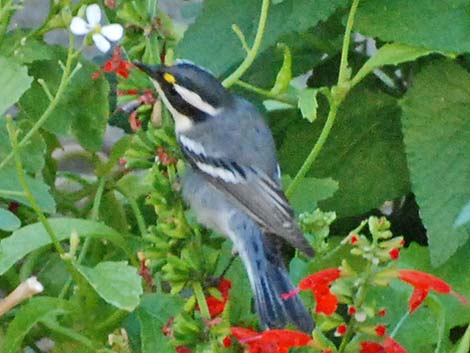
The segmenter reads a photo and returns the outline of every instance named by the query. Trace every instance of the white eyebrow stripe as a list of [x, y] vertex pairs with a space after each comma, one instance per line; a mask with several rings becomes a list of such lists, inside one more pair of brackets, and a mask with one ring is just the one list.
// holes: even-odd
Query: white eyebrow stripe
[[179, 138], [180, 143], [186, 148], [192, 152], [196, 154], [206, 156], [206, 153], [204, 147], [199, 143], [189, 138], [184, 135], [180, 134], [178, 138]]
[[189, 130], [193, 124], [192, 120], [187, 116], [177, 111], [171, 104], [168, 100], [159, 84], [157, 80], [151, 79], [157, 91], [159, 96], [172, 115], [175, 123], [175, 129], [177, 132], [181, 132]]
[[206, 113], [212, 116], [217, 115], [221, 110], [216, 108], [210, 104], [202, 99], [197, 93], [193, 92], [182, 86], [174, 83], [174, 87], [177, 93], [188, 103], [197, 109]]
[[224, 168], [216, 167], [212, 165], [200, 162], [196, 162], [196, 164], [201, 171], [205, 172], [213, 177], [222, 179], [223, 181], [235, 184], [236, 184], [245, 181], [241, 179], [233, 172]]

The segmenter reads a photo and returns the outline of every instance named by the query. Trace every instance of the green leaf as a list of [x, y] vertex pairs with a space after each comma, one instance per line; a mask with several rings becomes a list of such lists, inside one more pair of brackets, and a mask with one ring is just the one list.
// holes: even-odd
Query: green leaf
[[120, 179], [116, 184], [119, 189], [123, 191], [127, 197], [131, 197], [135, 199], [143, 195], [149, 194], [153, 189], [152, 185], [149, 178], [145, 178], [145, 176], [141, 174], [127, 174]]
[[424, 67], [416, 76], [402, 103], [403, 113], [403, 130], [408, 162], [413, 189], [420, 208], [420, 215], [426, 228], [432, 263], [440, 266], [462, 245], [467, 242], [470, 234], [470, 226], [455, 227], [454, 224], [461, 211], [470, 200], [470, 191], [468, 182], [470, 178], [470, 161], [468, 154], [470, 147], [470, 119], [470, 74], [453, 62], [438, 61]]
[[30, 86], [33, 79], [28, 75], [26, 67], [21, 65], [15, 60], [10, 58], [0, 57], [0, 65], [1, 69], [0, 78], [0, 85], [3, 93], [0, 97], [0, 116], [11, 106], [17, 102], [22, 95]]
[[[289, 201], [296, 213], [311, 212], [317, 208], [318, 201], [324, 200], [332, 196], [338, 189], [338, 183], [331, 178], [325, 178], [321, 179], [309, 177], [305, 177], [291, 196]], [[292, 180], [291, 176], [285, 176], [283, 179], [284, 189], [287, 189]]]
[[[336, 211], [340, 217], [361, 214], [379, 206], [386, 200], [390, 200], [405, 194], [409, 188], [408, 174], [399, 121], [399, 109], [395, 99], [377, 90], [368, 89], [362, 84], [353, 89], [340, 108], [335, 124], [320, 154], [307, 175], [319, 178], [332, 178], [340, 184], [338, 190], [331, 198], [318, 202], [322, 209]], [[319, 118], [312, 124], [291, 115], [299, 113], [292, 111], [290, 115], [285, 112], [270, 114], [274, 134], [280, 147], [279, 154], [281, 168], [287, 175], [295, 175], [314, 145], [325, 122], [324, 112], [319, 110]], [[299, 119], [293, 124], [294, 119]]]
[[37, 60], [45, 60], [52, 59], [53, 55], [48, 44], [35, 38], [31, 37], [26, 38], [28, 33], [17, 29], [14, 31], [10, 31], [5, 37], [0, 48], [0, 53], [6, 53], [5, 55], [16, 62], [25, 63], [30, 63]]
[[371, 58], [370, 57], [357, 73], [353, 79], [353, 81], [358, 82], [374, 70], [387, 65], [397, 65], [405, 62], [412, 61], [422, 56], [425, 56], [433, 52], [431, 50], [423, 48], [410, 46], [405, 44], [397, 43], [384, 44]]
[[[19, 260], [29, 253], [44, 246], [51, 244], [50, 238], [41, 223], [34, 223], [19, 229], [12, 233], [9, 237], [5, 238], [0, 241], [0, 275], [4, 273]], [[92, 237], [107, 240], [120, 247], [125, 251], [131, 253], [128, 249], [126, 244], [122, 239], [119, 233], [113, 229], [101, 223], [89, 220], [69, 218], [57, 218], [48, 220], [59, 241], [69, 239], [72, 231], [76, 231], [80, 237]]]
[[140, 297], [143, 293], [142, 284], [142, 280], [135, 267], [129, 266], [125, 261], [119, 262], [101, 262], [96, 267], [92, 268], [80, 265], [76, 265], [76, 267], [89, 283], [106, 302], [120, 309], [131, 311], [138, 306]]
[[283, 63], [277, 75], [275, 83], [270, 92], [277, 95], [281, 94], [286, 92], [289, 86], [290, 82], [292, 78], [292, 56], [289, 47], [283, 43], [279, 43], [277, 48], [283, 49]]
[[137, 311], [138, 318], [141, 326], [141, 349], [142, 353], [151, 353], [155, 352], [170, 353], [174, 353], [175, 349], [170, 343], [170, 340], [164, 334], [162, 330], [163, 326], [168, 323], [168, 320], [181, 312], [184, 304], [184, 300], [178, 296], [174, 296], [163, 293], [157, 293], [142, 296], [141, 304]]
[[[35, 173], [43, 169], [45, 163], [44, 156], [46, 149], [46, 145], [44, 139], [39, 133], [34, 133], [27, 144], [20, 149], [20, 155], [23, 166], [28, 172]], [[11, 151], [11, 146], [8, 133], [6, 126], [6, 120], [4, 117], [0, 117], [0, 160], [6, 157]], [[18, 140], [21, 140], [31, 128], [31, 122], [23, 120], [16, 124], [14, 121], [15, 128], [19, 130]], [[15, 166], [15, 161], [12, 159], [6, 166]]]
[[[231, 28], [234, 23], [240, 28], [245, 35], [249, 44], [253, 43], [261, 6], [261, 0], [209, 0], [204, 2], [204, 7], [202, 13], [186, 32], [183, 40], [179, 42], [176, 51], [179, 57], [184, 57], [212, 70], [217, 76], [225, 73], [243, 59], [245, 53], [237, 37]], [[346, 0], [286, 0], [279, 4], [270, 7], [264, 36], [260, 52], [275, 44], [281, 35], [294, 32], [303, 32], [328, 18], [338, 8], [346, 4]], [[217, 36], [212, 35], [217, 32]]]
[[317, 110], [318, 106], [317, 97], [318, 89], [307, 88], [302, 90], [298, 93], [298, 108], [300, 109], [303, 118], [312, 123], [317, 117]]
[[[12, 169], [0, 170], [0, 197], [13, 200], [28, 206], [31, 206], [26, 197], [23, 193], [23, 189], [21, 185], [16, 171]], [[49, 186], [43, 182], [26, 175], [26, 182], [29, 188], [42, 210], [47, 213], [51, 213], [55, 212], [56, 204], [49, 192]]]
[[459, 52], [470, 52], [470, 44], [468, 40], [470, 36], [470, 14], [467, 0], [417, 0], [413, 1], [405, 0], [375, 0], [373, 1], [362, 1], [359, 6], [355, 22], [355, 29], [367, 36], [378, 37], [383, 41], [389, 41], [398, 42], [414, 46], [428, 48], [436, 51]]
[[[91, 75], [100, 68], [85, 59], [81, 59], [80, 62], [82, 66], [65, 89], [63, 96], [46, 122], [43, 127], [54, 134], [63, 135], [73, 135], [84, 148], [96, 152], [101, 146], [109, 111], [109, 85], [105, 78], [92, 79]], [[56, 60], [32, 62], [29, 72], [37, 79], [43, 79], [52, 93], [56, 92], [62, 75], [62, 71], [57, 60], [65, 61], [65, 50], [54, 48]], [[37, 120], [47, 108], [49, 104], [49, 99], [41, 86], [35, 81], [27, 92], [23, 96], [19, 102], [25, 116], [33, 121]]]
[[66, 313], [68, 304], [66, 301], [57, 298], [41, 297], [31, 299], [16, 312], [13, 320], [9, 324], [3, 342], [2, 349], [2, 353], [16, 353], [21, 351], [21, 345], [23, 340], [28, 333], [37, 323], [43, 319], [52, 317]]
[[9, 211], [4, 209], [0, 208], [0, 229], [6, 231], [13, 231], [17, 229], [21, 226], [21, 222], [19, 218], [16, 215]]

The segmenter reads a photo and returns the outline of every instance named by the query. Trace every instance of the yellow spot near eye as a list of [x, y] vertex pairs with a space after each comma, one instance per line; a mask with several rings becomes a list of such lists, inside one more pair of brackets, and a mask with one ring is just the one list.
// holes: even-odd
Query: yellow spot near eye
[[171, 84], [175, 84], [176, 82], [176, 80], [174, 76], [168, 73], [164, 73], [163, 77], [165, 81], [166, 81]]

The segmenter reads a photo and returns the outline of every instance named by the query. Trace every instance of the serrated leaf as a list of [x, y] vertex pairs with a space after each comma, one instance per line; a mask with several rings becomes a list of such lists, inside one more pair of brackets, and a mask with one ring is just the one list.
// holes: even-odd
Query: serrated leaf
[[170, 343], [169, 338], [164, 335], [162, 328], [167, 324], [169, 319], [179, 314], [183, 308], [184, 300], [179, 297], [157, 292], [156, 294], [145, 295], [142, 297], [141, 304], [137, 311], [138, 318], [141, 326], [141, 349], [142, 353], [151, 353], [155, 352], [172, 353], [176, 350]]
[[316, 97], [319, 90], [310, 88], [307, 88], [300, 91], [298, 95], [298, 108], [300, 109], [303, 118], [310, 122], [312, 122], [316, 119], [317, 115], [318, 102]]
[[[408, 174], [400, 126], [399, 115], [400, 111], [396, 100], [385, 93], [370, 89], [363, 85], [359, 85], [352, 90], [338, 111], [337, 119], [327, 140], [307, 176], [319, 178], [332, 178], [340, 184], [337, 191], [331, 198], [319, 202], [319, 207], [325, 210], [334, 210], [340, 217], [361, 214], [381, 205], [386, 200], [390, 200], [403, 195], [409, 190]], [[297, 112], [291, 111], [291, 115], [285, 112], [270, 114], [273, 130], [279, 146], [279, 156], [281, 168], [285, 174], [295, 175], [312, 149], [323, 127], [325, 112], [322, 111], [320, 117], [315, 122], [310, 123], [298, 118]]]
[[11, 106], [17, 102], [22, 95], [30, 86], [33, 79], [28, 75], [27, 68], [19, 64], [13, 58], [0, 57], [0, 65], [1, 69], [0, 78], [0, 86], [4, 93], [0, 97], [0, 116]]
[[16, 215], [9, 211], [4, 209], [0, 208], [0, 229], [6, 231], [13, 231], [17, 229], [21, 226], [21, 222], [19, 218]]
[[375, 69], [388, 65], [397, 65], [405, 62], [412, 61], [420, 57], [428, 55], [434, 51], [424, 48], [416, 47], [398, 43], [389, 43], [391, 44], [386, 44], [379, 48], [375, 54], [370, 58], [366, 62], [357, 73], [353, 80], [357, 81], [361, 80]]
[[408, 162], [413, 189], [420, 208], [420, 214], [426, 228], [433, 265], [443, 264], [462, 245], [467, 242], [470, 234], [470, 226], [454, 228], [454, 223], [462, 209], [470, 199], [469, 181], [470, 177], [470, 119], [470, 74], [455, 63], [447, 61], [438, 61], [426, 66], [414, 77], [413, 86], [409, 89], [402, 102], [403, 114], [403, 130]]
[[468, 40], [470, 34], [470, 14], [467, 0], [417, 0], [413, 1], [405, 0], [375, 0], [373, 1], [362, 1], [359, 6], [354, 25], [356, 30], [367, 36], [378, 37], [383, 41], [390, 41], [403, 43], [414, 46], [432, 49], [436, 51], [459, 52], [470, 52], [470, 44]]
[[[92, 79], [91, 75], [100, 68], [87, 60], [81, 58], [80, 62], [82, 66], [67, 86], [62, 97], [44, 125], [45, 129], [55, 134], [62, 135], [73, 135], [83, 147], [92, 151], [97, 151], [101, 146], [109, 112], [109, 84], [105, 78]], [[51, 92], [56, 92], [62, 75], [62, 71], [57, 60], [65, 61], [65, 50], [51, 47], [55, 60], [39, 61], [32, 63], [29, 72], [37, 79], [43, 79]], [[23, 111], [22, 114], [33, 121], [38, 120], [49, 105], [49, 100], [42, 87], [35, 81], [29, 90], [24, 94], [19, 103]]]
[[[51, 240], [41, 223], [34, 223], [19, 229], [0, 241], [0, 275], [4, 273], [19, 260], [29, 253], [44, 246], [51, 244]], [[113, 229], [101, 223], [89, 220], [69, 218], [57, 218], [48, 220], [59, 241], [69, 239], [72, 231], [76, 231], [80, 237], [90, 237], [108, 240], [128, 252], [126, 243], [122, 239], [119, 233]]]
[[[27, 206], [31, 206], [29, 201], [23, 193], [23, 189], [18, 178], [16, 171], [12, 169], [0, 170], [0, 197], [16, 201]], [[47, 213], [51, 213], [55, 212], [55, 208], [56, 206], [55, 201], [49, 192], [49, 186], [43, 182], [26, 175], [26, 183], [42, 210]]]
[[120, 309], [131, 311], [135, 309], [138, 305], [143, 292], [142, 285], [142, 279], [135, 268], [128, 265], [127, 262], [122, 261], [120, 262], [101, 262], [96, 267], [92, 268], [80, 265], [76, 265], [76, 267], [98, 294], [103, 299], [108, 303]]
[[67, 302], [61, 299], [45, 297], [39, 297], [31, 299], [16, 312], [14, 318], [9, 324], [1, 348], [2, 353], [16, 353], [21, 351], [21, 345], [24, 338], [33, 327], [41, 320], [49, 317], [53, 317], [67, 312]]
[[[261, 0], [209, 0], [204, 2], [203, 11], [194, 24], [189, 27], [183, 39], [177, 46], [176, 51], [179, 56], [189, 59], [211, 70], [217, 75], [225, 73], [232, 67], [242, 60], [245, 54], [237, 36], [232, 32], [231, 25], [236, 23], [245, 35], [249, 44], [251, 44], [255, 34], [261, 6]], [[269, 11], [265, 33], [260, 51], [260, 53], [275, 43], [281, 35], [294, 32], [302, 32], [314, 26], [319, 22], [327, 19], [339, 6], [344, 6], [347, 2], [343, 0], [284, 0], [282, 3], [272, 6]], [[217, 36], [212, 35], [217, 32]]]
[[[329, 198], [338, 190], [338, 183], [331, 178], [325, 178], [321, 179], [309, 177], [305, 177], [289, 198], [291, 204], [296, 213], [310, 212], [316, 209], [319, 201]], [[284, 176], [283, 181], [284, 189], [287, 189], [293, 179], [289, 176]]]

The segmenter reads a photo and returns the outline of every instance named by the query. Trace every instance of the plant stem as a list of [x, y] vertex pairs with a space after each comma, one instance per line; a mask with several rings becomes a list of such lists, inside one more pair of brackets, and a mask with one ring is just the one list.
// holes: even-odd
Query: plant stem
[[330, 105], [330, 110], [325, 124], [317, 141], [298, 172], [290, 184], [286, 191], [286, 196], [290, 197], [303, 179], [320, 152], [322, 148], [328, 137], [335, 120], [338, 107], [335, 103]]
[[327, 139], [334, 124], [339, 107], [345, 98], [349, 91], [350, 87], [349, 88], [350, 69], [348, 65], [348, 55], [350, 40], [354, 19], [359, 2], [359, 0], [353, 0], [349, 14], [343, 40], [342, 52], [337, 85], [331, 89], [331, 96], [328, 98], [330, 106], [330, 110], [327, 119], [318, 139], [300, 169], [287, 189], [286, 194], [287, 197], [291, 196], [313, 164], [320, 152]]
[[410, 314], [408, 309], [403, 316], [400, 319], [397, 323], [396, 325], [390, 334], [391, 337], [393, 337], [395, 336], [402, 325], [406, 320], [409, 316]]
[[136, 201], [129, 195], [128, 195], [126, 191], [121, 188], [117, 187], [116, 190], [120, 193], [127, 199], [136, 219], [138, 227], [142, 237], [145, 237], [147, 233], [147, 228], [144, 217], [143, 216]]
[[245, 58], [238, 68], [221, 83], [227, 88], [233, 85], [248, 69], [254, 61], [259, 50], [264, 33], [266, 24], [269, 7], [271, 0], [263, 0], [261, 10], [260, 17], [256, 34], [255, 39], [253, 45], [247, 54]]
[[[71, 70], [72, 62], [75, 57], [74, 52], [74, 48], [75, 38], [73, 34], [69, 34], [69, 45], [66, 64], [57, 90], [55, 95], [53, 99], [47, 108], [38, 120], [31, 129], [23, 138], [18, 144], [18, 149], [22, 148], [31, 138], [44, 124], [50, 116], [56, 107], [62, 97], [66, 87], [70, 80], [69, 81]], [[14, 153], [12, 150], [4, 159], [0, 164], [0, 170], [13, 158]]]
[[340, 66], [338, 78], [338, 86], [340, 86], [346, 82], [350, 79], [350, 75], [348, 61], [348, 57], [350, 41], [354, 20], [358, 5], [360, 0], [353, 0], [349, 13], [344, 36], [343, 41], [341, 56]]
[[297, 106], [297, 100], [293, 99], [289, 99], [288, 97], [285, 97], [274, 94], [269, 91], [252, 85], [243, 81], [237, 80], [235, 83], [236, 85], [241, 87], [247, 90], [266, 97], [295, 107]]
[[21, 185], [24, 191], [26, 197], [30, 203], [33, 209], [49, 236], [57, 251], [61, 256], [65, 254], [65, 251], [48, 221], [30, 190], [26, 180], [25, 174], [19, 154], [19, 145], [17, 139], [17, 134], [12, 125], [12, 120], [10, 116], [7, 116], [6, 121], [13, 155], [15, 158], [18, 177]]
[[194, 282], [193, 285], [194, 294], [195, 294], [200, 310], [202, 318], [205, 319], [209, 320], [211, 318], [210, 314], [201, 284], [200, 282]]

